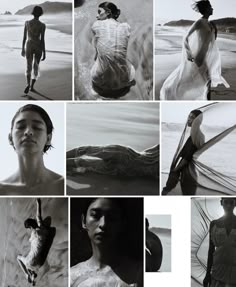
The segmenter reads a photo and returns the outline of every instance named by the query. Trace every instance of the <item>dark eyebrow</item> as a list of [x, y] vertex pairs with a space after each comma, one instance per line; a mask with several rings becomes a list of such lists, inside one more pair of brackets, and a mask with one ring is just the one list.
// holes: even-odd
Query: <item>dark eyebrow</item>
[[[38, 124], [42, 124], [43, 126], [43, 121], [34, 119], [33, 118], [32, 122]], [[20, 124], [26, 122], [26, 120], [24, 119], [17, 121], [16, 124]]]

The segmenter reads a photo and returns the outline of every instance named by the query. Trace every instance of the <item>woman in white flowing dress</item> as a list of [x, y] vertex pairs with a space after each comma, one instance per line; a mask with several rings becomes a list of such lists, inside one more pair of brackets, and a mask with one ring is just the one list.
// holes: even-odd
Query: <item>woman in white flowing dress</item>
[[180, 65], [173, 71], [165, 81], [160, 92], [160, 100], [210, 100], [210, 88], [215, 87], [220, 84], [224, 84], [227, 89], [229, 85], [221, 75], [221, 62], [219, 50], [216, 44], [217, 30], [215, 24], [207, 19], [213, 14], [213, 8], [208, 0], [202, 0], [194, 3], [193, 9], [203, 15], [202, 17], [191, 26], [183, 42], [182, 57]]
[[129, 91], [131, 86], [135, 84], [134, 75], [135, 77], [135, 71], [133, 65], [127, 60], [127, 51], [128, 43], [131, 31], [130, 30], [130, 26], [126, 23], [121, 23], [117, 21], [121, 11], [111, 2], [104, 2], [99, 5], [97, 19], [92, 26], [93, 42], [96, 50], [95, 61], [91, 71], [92, 85], [93, 90], [101, 96], [103, 97], [116, 98], [123, 96]]

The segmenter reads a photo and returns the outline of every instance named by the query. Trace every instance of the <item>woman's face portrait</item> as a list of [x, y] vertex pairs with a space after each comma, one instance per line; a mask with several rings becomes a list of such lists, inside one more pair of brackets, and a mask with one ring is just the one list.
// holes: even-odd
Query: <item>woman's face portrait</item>
[[104, 9], [100, 7], [98, 8], [98, 12], [97, 17], [96, 15], [97, 20], [104, 20], [108, 18], [108, 12]]
[[51, 139], [51, 135], [47, 135], [47, 128], [45, 123], [39, 114], [35, 112], [31, 111], [24, 111], [19, 114], [16, 118], [12, 129], [11, 136], [12, 143], [18, 154], [31, 153], [43, 153], [43, 150], [46, 144], [50, 144]]
[[223, 208], [225, 213], [232, 213], [235, 207], [235, 201], [234, 199], [226, 198], [224, 199], [222, 199], [221, 204]]
[[209, 4], [206, 8], [206, 11], [208, 15], [212, 15], [213, 13], [213, 9], [210, 3]]
[[89, 238], [94, 244], [99, 245], [110, 245], [116, 243], [119, 239], [120, 234], [124, 229], [124, 224], [122, 211], [118, 205], [112, 200], [107, 199], [103, 198], [99, 198], [92, 202], [89, 207], [87, 211], [86, 218], [83, 218], [83, 227], [87, 230]]

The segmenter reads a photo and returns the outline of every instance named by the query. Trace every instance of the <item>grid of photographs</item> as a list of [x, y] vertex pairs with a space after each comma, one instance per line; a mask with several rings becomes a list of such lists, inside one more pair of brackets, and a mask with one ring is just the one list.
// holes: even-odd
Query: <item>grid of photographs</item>
[[0, 286], [5, 287], [40, 286], [63, 287], [148, 287], [157, 286], [230, 287], [236, 286], [236, 196], [236, 84], [235, 80], [236, 14], [236, 0], [228, 0], [224, 3], [220, 0], [114, 0], [107, 2], [100, 0], [28, 0], [14, 1], [0, 0], [0, 136], [1, 140], [0, 191]]

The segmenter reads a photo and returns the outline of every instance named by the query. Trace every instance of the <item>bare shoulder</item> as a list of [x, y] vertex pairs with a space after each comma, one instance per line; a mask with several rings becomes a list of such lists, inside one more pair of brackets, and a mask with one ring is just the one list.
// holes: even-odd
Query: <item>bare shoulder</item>
[[205, 25], [205, 20], [202, 18], [198, 19], [196, 22], [195, 21], [193, 25], [194, 25], [196, 29], [200, 29], [204, 27]]

